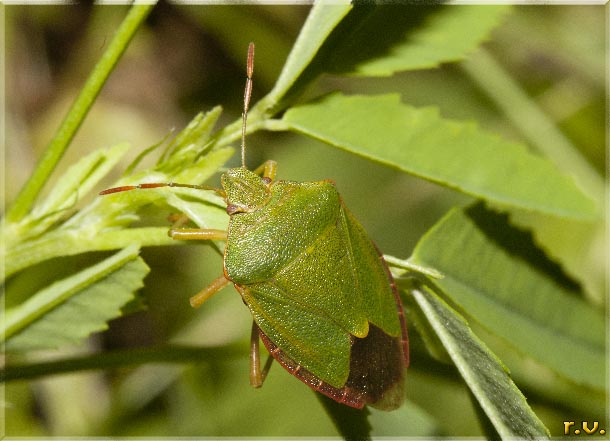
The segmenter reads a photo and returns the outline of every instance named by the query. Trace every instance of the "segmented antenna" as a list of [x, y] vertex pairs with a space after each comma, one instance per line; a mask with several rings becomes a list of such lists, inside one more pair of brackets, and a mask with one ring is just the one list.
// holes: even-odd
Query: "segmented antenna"
[[247, 120], [247, 115], [252, 89], [253, 61], [254, 63], [254, 49], [255, 47], [253, 42], [250, 42], [248, 47], [247, 64], [247, 76], [245, 89], [244, 94], [244, 106], [242, 116], [243, 123], [242, 124], [242, 140], [241, 145], [242, 167], [246, 168], [245, 161], [245, 143]]

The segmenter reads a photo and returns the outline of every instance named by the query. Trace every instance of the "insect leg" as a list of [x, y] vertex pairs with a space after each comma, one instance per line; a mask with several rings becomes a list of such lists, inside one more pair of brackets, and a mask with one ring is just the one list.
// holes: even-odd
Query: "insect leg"
[[168, 216], [168, 221], [172, 222], [172, 229], [176, 229], [180, 227], [189, 221], [189, 219], [187, 215], [182, 213], [174, 213], [169, 215]]
[[173, 221], [173, 225], [168, 232], [168, 236], [176, 240], [227, 240], [227, 234], [226, 230], [190, 228], [180, 228], [190, 220], [186, 214], [174, 214], [169, 217], [169, 221]]
[[227, 285], [230, 281], [223, 276], [223, 275], [214, 280], [213, 282], [197, 294], [190, 298], [190, 303], [193, 308], [197, 308], [200, 306], [208, 299]]
[[227, 234], [226, 230], [190, 228], [180, 228], [190, 220], [186, 214], [171, 214], [168, 219], [173, 222], [172, 226], [168, 232], [168, 236], [176, 240], [227, 240]]
[[265, 379], [273, 361], [273, 357], [269, 355], [265, 364], [262, 370], [260, 364], [259, 335], [259, 329], [254, 320], [252, 324], [251, 340], [250, 345], [250, 385], [256, 388], [261, 387]]
[[276, 161], [271, 160], [267, 160], [257, 168], [254, 171], [254, 173], [258, 174], [262, 173], [263, 178], [267, 178], [272, 181], [275, 179], [277, 169], [277, 165]]
[[168, 232], [168, 235], [172, 238], [176, 240], [227, 240], [227, 232], [223, 230], [210, 229], [188, 228], [176, 228], [172, 227]]
[[[179, 227], [188, 221], [188, 217], [183, 214], [174, 217], [174, 223], [172, 227], [168, 232], [169, 236], [177, 240], [227, 240], [227, 232], [223, 230], [188, 228], [181, 228]], [[190, 303], [192, 307], [196, 308], [202, 305], [209, 298], [228, 284], [229, 280], [223, 275], [214, 280], [213, 282], [197, 294], [190, 298]]]

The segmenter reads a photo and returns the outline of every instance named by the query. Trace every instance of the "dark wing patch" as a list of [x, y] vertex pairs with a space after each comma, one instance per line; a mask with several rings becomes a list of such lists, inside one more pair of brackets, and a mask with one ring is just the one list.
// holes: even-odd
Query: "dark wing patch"
[[400, 406], [404, 398], [404, 388], [405, 362], [400, 338], [392, 337], [386, 334], [374, 325], [370, 325], [369, 334], [364, 338], [353, 337], [353, 342], [351, 347], [350, 374], [344, 386], [340, 388], [334, 387], [320, 379], [289, 357], [259, 329], [259, 334], [268, 351], [280, 364], [286, 370], [311, 388], [340, 403], [356, 408], [361, 408], [366, 404], [385, 410], [391, 410]]
[[392, 337], [374, 325], [370, 324], [368, 335], [362, 339], [354, 337], [351, 348], [350, 369], [350, 374], [346, 383], [346, 388], [359, 391], [365, 398], [366, 403], [385, 410], [391, 410], [400, 406], [404, 398], [405, 356], [403, 352], [402, 341], [401, 337]]

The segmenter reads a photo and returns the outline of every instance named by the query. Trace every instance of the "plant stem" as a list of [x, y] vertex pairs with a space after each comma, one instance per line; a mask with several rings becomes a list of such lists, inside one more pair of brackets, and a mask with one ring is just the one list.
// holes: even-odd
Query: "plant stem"
[[317, 392], [316, 397], [318, 398], [340, 434], [345, 441], [367, 441], [371, 439], [370, 433], [372, 428], [368, 420], [370, 412], [367, 408], [359, 409], [352, 408], [339, 403]]
[[154, 5], [135, 5], [131, 8], [102, 57], [94, 68], [81, 91], [69, 110], [65, 118], [45, 150], [32, 175], [20, 192], [7, 214], [7, 219], [12, 222], [18, 222], [30, 211], [39, 193], [45, 184], [71, 142], [106, 81], [124, 52], [135, 33]]
[[8, 365], [0, 371], [0, 383], [17, 380], [24, 380], [52, 375], [91, 370], [106, 369], [152, 363], [176, 363], [201, 362], [207, 359], [218, 359], [241, 356], [247, 351], [246, 347], [239, 344], [215, 347], [195, 347], [170, 345], [145, 348], [129, 349], [50, 361], [17, 365]]

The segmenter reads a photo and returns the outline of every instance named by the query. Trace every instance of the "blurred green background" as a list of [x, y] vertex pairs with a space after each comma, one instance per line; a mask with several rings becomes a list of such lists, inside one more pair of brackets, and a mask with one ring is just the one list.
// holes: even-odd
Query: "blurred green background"
[[[6, 431], [9, 436], [330, 436], [337, 434], [312, 391], [275, 365], [261, 390], [253, 390], [248, 384], [248, 357], [246, 352], [233, 359], [206, 359], [195, 365], [153, 365], [109, 371], [59, 376], [31, 382], [17, 382], [6, 385]], [[232, 121], [240, 116], [243, 96], [245, 53], [249, 40], [256, 43], [253, 103], [270, 90], [310, 9], [304, 5], [180, 5], [158, 4], [118, 65], [55, 175], [85, 153], [127, 140], [134, 146], [132, 156], [188, 123], [195, 114], [219, 104], [225, 109], [220, 123]], [[126, 6], [62, 5], [58, 6], [5, 6], [6, 94], [5, 205], [13, 199], [126, 12]], [[484, 47], [599, 171], [605, 172], [606, 40], [607, 6], [514, 6]], [[291, 134], [259, 132], [248, 138], [248, 164], [254, 167], [270, 157], [279, 162], [278, 178], [298, 180], [335, 179], [344, 200], [384, 253], [407, 258], [420, 236], [452, 206], [470, 201], [465, 196]], [[141, 253], [152, 269], [143, 291], [149, 309], [111, 323], [109, 331], [91, 338], [86, 346], [42, 355], [50, 358], [91, 351], [103, 351], [171, 342], [198, 345], [213, 345], [248, 341], [251, 318], [233, 288], [225, 290], [194, 312], [186, 300], [221, 273], [221, 258], [207, 246], [190, 244], [178, 247], [148, 248]], [[445, 118], [477, 121], [482, 127], [510, 139], [528, 143], [519, 127], [514, 126], [461, 64], [449, 64], [436, 69], [411, 72], [380, 79], [323, 77], [307, 93], [307, 97], [338, 89], [350, 94], [398, 92], [404, 102], [419, 106], [437, 106]], [[372, 410], [373, 434], [398, 436], [481, 435], [467, 392], [454, 371], [431, 361], [415, 332], [411, 331], [413, 350], [408, 379], [408, 405], [388, 415]], [[30, 291], [91, 262], [95, 255], [46, 262], [7, 281], [6, 289]], [[587, 417], [568, 407], [540, 399], [523, 391], [553, 435], [563, 434], [563, 421]], [[161, 223], [168, 213], [150, 212]]]

